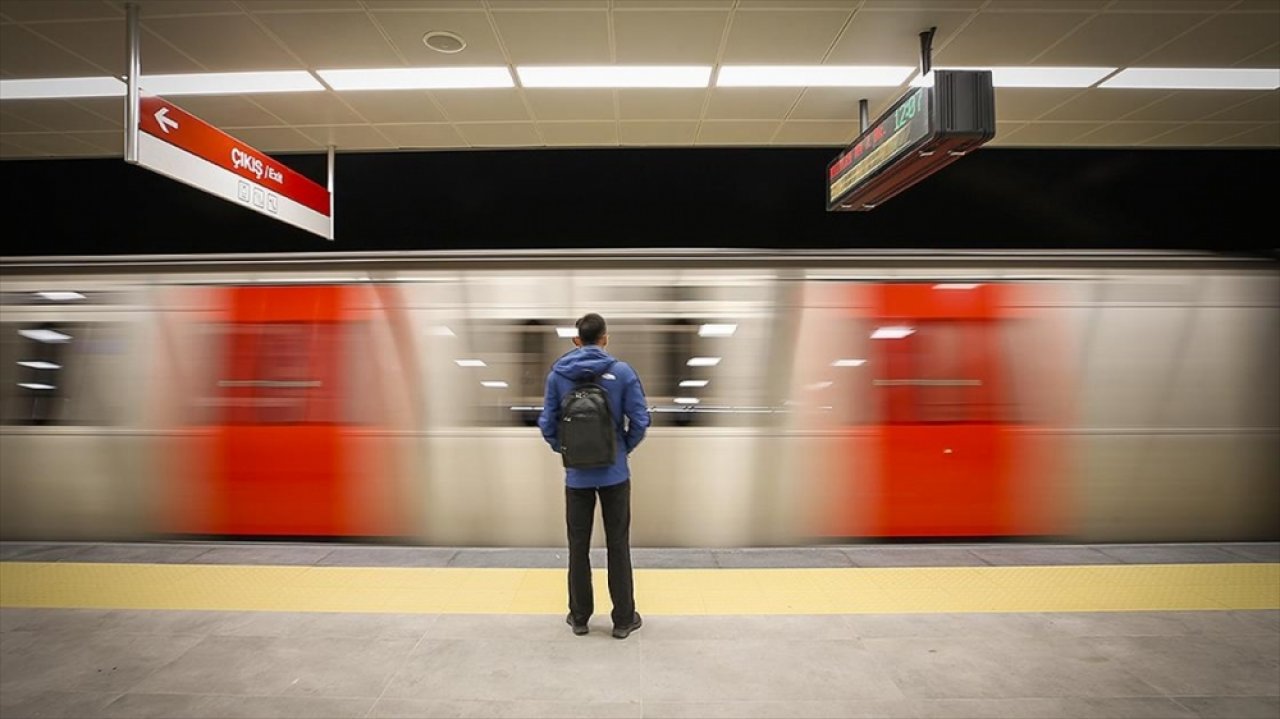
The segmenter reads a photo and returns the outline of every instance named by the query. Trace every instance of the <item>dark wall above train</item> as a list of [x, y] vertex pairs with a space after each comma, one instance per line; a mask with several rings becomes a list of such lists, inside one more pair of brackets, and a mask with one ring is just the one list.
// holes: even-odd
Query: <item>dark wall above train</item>
[[[5, 190], [5, 255], [488, 249], [667, 247], [802, 248], [1136, 248], [1202, 250], [1276, 256], [1274, 204], [1280, 168], [1280, 150], [1039, 150], [985, 149], [953, 165], [870, 213], [829, 213], [824, 210], [825, 168], [838, 149], [495, 150], [489, 151], [339, 155], [336, 176], [336, 241], [331, 243], [118, 160], [4, 161], [1, 165]], [[280, 159], [312, 178], [324, 182], [324, 157], [300, 154]]]

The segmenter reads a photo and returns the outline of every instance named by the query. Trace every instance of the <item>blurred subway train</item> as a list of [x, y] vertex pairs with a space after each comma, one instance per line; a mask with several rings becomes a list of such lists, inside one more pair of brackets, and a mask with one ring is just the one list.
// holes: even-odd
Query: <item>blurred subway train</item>
[[1174, 253], [960, 252], [551, 251], [4, 259], [0, 274], [0, 535], [3, 539], [319, 538], [449, 545], [554, 546], [563, 544], [562, 468], [535, 428], [548, 367], [571, 346], [574, 318], [597, 311], [609, 322], [609, 351], [638, 369], [651, 409], [653, 427], [633, 456], [633, 543], [637, 546], [763, 546], [838, 541], [992, 538], [1086, 541], [1260, 540], [1280, 538], [1280, 267], [1269, 261]]

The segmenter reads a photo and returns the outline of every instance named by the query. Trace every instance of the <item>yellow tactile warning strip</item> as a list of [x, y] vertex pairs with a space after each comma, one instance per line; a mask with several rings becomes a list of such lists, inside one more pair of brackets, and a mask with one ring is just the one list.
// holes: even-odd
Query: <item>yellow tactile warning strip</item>
[[[640, 569], [635, 572], [637, 606], [646, 614], [791, 614], [1280, 609], [1280, 563], [999, 567], [784, 569]], [[0, 607], [314, 611], [405, 613], [559, 614], [566, 610], [566, 573], [559, 569], [389, 568], [0, 562]], [[605, 572], [596, 572], [597, 613], [609, 611]]]

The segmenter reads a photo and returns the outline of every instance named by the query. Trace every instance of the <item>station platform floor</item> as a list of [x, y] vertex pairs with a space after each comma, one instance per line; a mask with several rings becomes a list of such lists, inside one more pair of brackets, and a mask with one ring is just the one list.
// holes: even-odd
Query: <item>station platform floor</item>
[[0, 717], [639, 717], [1280, 718], [1280, 543], [1117, 545], [978, 544], [968, 545], [857, 545], [760, 549], [633, 549], [637, 602], [645, 625], [625, 641], [611, 638], [603, 553], [595, 552], [597, 609], [589, 634], [578, 638], [566, 627], [564, 549], [444, 548], [288, 543], [0, 543]]

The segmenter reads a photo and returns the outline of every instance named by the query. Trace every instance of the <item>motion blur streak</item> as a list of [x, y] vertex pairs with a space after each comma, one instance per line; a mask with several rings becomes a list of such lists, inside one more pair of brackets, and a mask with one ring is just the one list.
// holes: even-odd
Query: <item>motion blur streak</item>
[[753, 546], [849, 539], [1019, 537], [1100, 541], [1276, 539], [1280, 492], [1280, 380], [1280, 272], [1274, 262], [1167, 253], [575, 253], [5, 259], [0, 310], [0, 535], [7, 539], [119, 539], [191, 536], [377, 539], [432, 544], [555, 546], [563, 543], [561, 469], [534, 428], [549, 363], [572, 346], [561, 330], [586, 311], [600, 312], [610, 322], [610, 350], [638, 368], [655, 423], [633, 460], [636, 546]]

